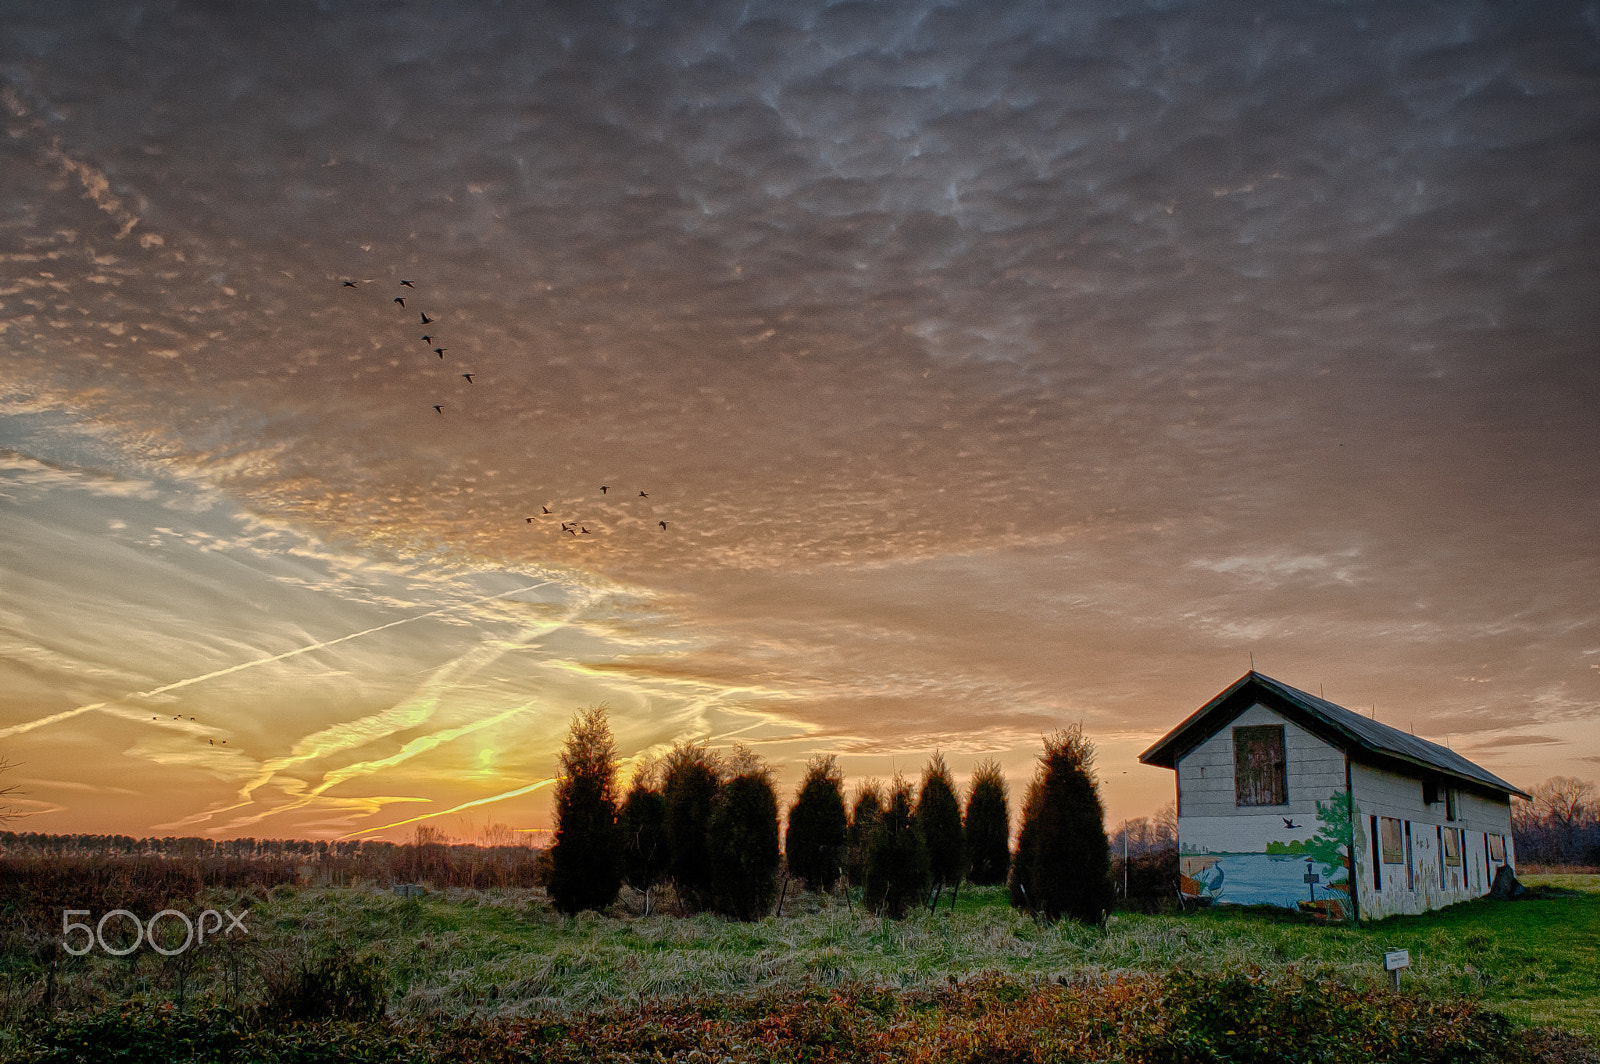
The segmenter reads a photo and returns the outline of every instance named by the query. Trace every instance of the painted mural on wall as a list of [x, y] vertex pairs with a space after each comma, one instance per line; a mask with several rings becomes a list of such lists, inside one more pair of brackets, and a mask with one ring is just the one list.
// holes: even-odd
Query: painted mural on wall
[[[1326, 801], [1317, 801], [1316, 831], [1307, 838], [1267, 841], [1260, 850], [1214, 850], [1184, 840], [1180, 852], [1180, 889], [1188, 896], [1210, 902], [1245, 905], [1264, 904], [1319, 913], [1335, 920], [1351, 918], [1349, 849], [1352, 839], [1352, 813], [1349, 793], [1335, 793]], [[1293, 816], [1280, 816], [1288, 833], [1301, 826]]]

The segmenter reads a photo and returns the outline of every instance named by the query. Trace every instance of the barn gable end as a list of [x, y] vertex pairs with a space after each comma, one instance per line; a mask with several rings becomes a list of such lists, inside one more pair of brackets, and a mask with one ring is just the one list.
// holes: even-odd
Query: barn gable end
[[1334, 918], [1372, 918], [1427, 909], [1487, 893], [1497, 867], [1513, 861], [1509, 798], [1524, 793], [1459, 755], [1251, 671], [1200, 709], [1139, 757], [1142, 762], [1176, 769], [1181, 889], [1192, 898], [1236, 904], [1267, 904], [1312, 911]]

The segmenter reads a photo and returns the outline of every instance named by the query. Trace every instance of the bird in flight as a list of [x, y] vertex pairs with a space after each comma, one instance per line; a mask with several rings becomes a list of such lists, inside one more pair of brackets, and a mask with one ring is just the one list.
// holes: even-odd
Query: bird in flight
[[442, 405], [434, 404], [433, 409], [442, 416]]
[[422, 324], [429, 324], [434, 322], [436, 320], [427, 316], [425, 312], [419, 312], [420, 314]]
[[349, 280], [345, 280], [342, 287], [357, 288], [358, 286], [357, 282]]
[[533, 523], [535, 519], [534, 517], [530, 516], [525, 518], [526, 523]]
[[1286, 828], [1290, 829], [1294, 829], [1298, 827], [1290, 817], [1282, 817]]
[[546, 507], [542, 505], [541, 507], [543, 515], [550, 515], [554, 512], [547, 507]]
[[400, 285], [410, 288], [415, 288], [414, 284], [409, 280], [400, 280]]
[[444, 356], [445, 349], [441, 347], [434, 349], [435, 353], [442, 359]]
[[599, 488], [604, 496], [608, 491], [608, 486], [603, 485]]
[[564, 525], [563, 527], [565, 531], [576, 536], [577, 532], [574, 528], [570, 526]]
[[395, 297], [393, 301], [398, 304], [403, 308], [405, 307], [405, 299], [402, 297]]
[[667, 528], [667, 522], [661, 519], [658, 523], [662, 531], [665, 531]]
[[470, 384], [473, 382], [473, 378], [476, 374], [468, 373], [464, 373], [460, 375]]
[[433, 337], [429, 335], [425, 335], [421, 338], [423, 342], [432, 343]]
[[580, 530], [582, 534], [591, 534], [589, 530], [586, 527], [580, 526]]
[[639, 493], [639, 497], [645, 497], [645, 498], [649, 497], [647, 493], [641, 490]]

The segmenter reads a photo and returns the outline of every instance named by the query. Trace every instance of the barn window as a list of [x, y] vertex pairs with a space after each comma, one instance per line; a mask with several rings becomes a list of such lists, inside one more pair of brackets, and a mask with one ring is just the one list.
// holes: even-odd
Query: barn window
[[1397, 818], [1383, 817], [1380, 820], [1382, 860], [1384, 864], [1403, 864], [1405, 859], [1404, 833], [1401, 820]]
[[1462, 863], [1461, 857], [1460, 836], [1456, 828], [1446, 828], [1444, 832], [1443, 840], [1444, 846], [1444, 862], [1447, 867], [1460, 867]]
[[1287, 804], [1285, 734], [1283, 725], [1242, 726], [1234, 729], [1234, 759], [1236, 786], [1236, 806], [1278, 806]]

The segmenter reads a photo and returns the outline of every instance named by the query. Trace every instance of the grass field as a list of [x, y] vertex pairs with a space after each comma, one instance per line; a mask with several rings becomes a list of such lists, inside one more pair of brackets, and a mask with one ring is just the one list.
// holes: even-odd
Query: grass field
[[214, 897], [212, 905], [244, 911], [250, 932], [166, 959], [145, 948], [127, 958], [57, 956], [53, 976], [43, 954], [13, 943], [0, 958], [0, 1023], [21, 1023], [50, 979], [54, 1005], [80, 1011], [163, 1001], [237, 1006], [256, 999], [275, 977], [334, 953], [369, 962], [383, 976], [391, 1018], [421, 1021], [563, 1016], [705, 996], [730, 997], [797, 987], [863, 986], [922, 993], [981, 976], [1066, 983], [1185, 971], [1338, 980], [1356, 989], [1384, 985], [1380, 954], [1388, 946], [1412, 951], [1404, 987], [1428, 1001], [1478, 1000], [1517, 1019], [1600, 1037], [1600, 876], [1533, 878], [1532, 882], [1568, 893], [1513, 902], [1477, 901], [1429, 914], [1352, 927], [1314, 925], [1277, 910], [1227, 909], [1161, 917], [1119, 913], [1105, 928], [1039, 924], [1010, 909], [1002, 889], [964, 890], [954, 913], [920, 914], [900, 923], [876, 920], [833, 899], [790, 895], [784, 916], [744, 925], [708, 916], [558, 916], [535, 891], [457, 891], [404, 900], [386, 892], [332, 888], [278, 888], [265, 898]]
[[1366, 933], [1391, 940], [1396, 947], [1412, 949], [1414, 958], [1443, 943], [1476, 969], [1484, 1001], [1511, 1016], [1534, 1023], [1556, 1025], [1600, 1039], [1600, 875], [1545, 875], [1528, 877], [1528, 885], [1573, 892], [1575, 896], [1539, 898], [1506, 903], [1485, 900], [1456, 906], [1421, 917], [1392, 919], [1375, 925]]

